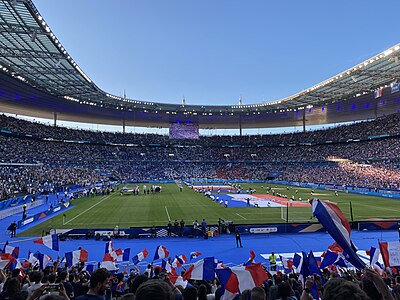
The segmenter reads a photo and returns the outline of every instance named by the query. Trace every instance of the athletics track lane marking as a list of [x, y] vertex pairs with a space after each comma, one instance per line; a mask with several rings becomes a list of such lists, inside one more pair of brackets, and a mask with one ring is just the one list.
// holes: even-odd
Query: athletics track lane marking
[[84, 211], [73, 218], [67, 221], [64, 225], [68, 224], [69, 223], [80, 216], [88, 211], [101, 203], [107, 199], [111, 196], [113, 195], [111, 194], [107, 196], [102, 200], [93, 205]]

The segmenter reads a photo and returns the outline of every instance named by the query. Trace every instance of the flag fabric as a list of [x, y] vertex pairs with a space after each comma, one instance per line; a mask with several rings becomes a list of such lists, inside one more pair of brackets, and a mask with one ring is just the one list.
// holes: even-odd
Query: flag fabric
[[376, 271], [380, 274], [382, 274], [383, 270], [382, 265], [379, 263], [380, 249], [373, 247], [371, 247], [370, 252], [370, 266]]
[[185, 254], [183, 254], [179, 256], [176, 256], [176, 258], [181, 265], [185, 264], [188, 260]]
[[156, 260], [162, 258], [167, 258], [169, 255], [169, 251], [163, 246], [161, 245], [156, 248], [155, 255], [153, 260]]
[[115, 264], [115, 258], [109, 253], [105, 253], [103, 260], [100, 265], [101, 268], [105, 268], [110, 271], [118, 270]]
[[7, 254], [7, 253], [12, 255], [14, 258], [18, 258], [19, 254], [19, 247], [14, 247], [9, 245], [8, 241], [6, 241], [6, 242], [3, 249], [3, 253]]
[[280, 255], [281, 262], [286, 274], [289, 273], [291, 273], [293, 269], [293, 261], [285, 257], [281, 256]]
[[202, 255], [202, 253], [200, 252], [191, 252], [190, 255], [190, 260], [195, 259]]
[[221, 269], [217, 269], [216, 273], [222, 286], [224, 290], [223, 297], [222, 295], [221, 299], [226, 300], [230, 300], [235, 298], [237, 294], [247, 289], [251, 289], [256, 286], [261, 286], [264, 281], [268, 280], [269, 276], [262, 267], [261, 263], [245, 266], [240, 266], [229, 268]]
[[338, 206], [332, 202], [324, 201], [315, 198], [312, 202], [313, 214], [315, 216], [341, 248], [343, 249], [345, 257], [355, 268], [359, 269], [363, 269], [366, 265], [359, 257], [356, 252], [357, 250], [350, 238], [351, 229], [348, 221]]
[[147, 249], [144, 249], [132, 258], [133, 264], [137, 265], [138, 263], [148, 256], [148, 252]]
[[299, 275], [299, 281], [300, 279], [303, 283], [304, 286], [305, 281], [306, 277], [310, 275], [308, 265], [308, 260], [307, 255], [306, 253], [302, 251], [302, 255], [295, 253], [293, 261], [293, 264], [296, 268], [296, 273], [300, 274]]
[[59, 251], [59, 241], [57, 233], [52, 235], [47, 235], [40, 238], [36, 240], [34, 240], [34, 243], [39, 244], [41, 244], [55, 251]]
[[175, 286], [181, 286], [185, 289], [188, 284], [188, 282], [187, 280], [183, 280], [182, 276], [175, 275], [171, 274], [168, 275], [168, 276], [171, 283]]
[[0, 269], [2, 270], [9, 266], [11, 263], [16, 261], [16, 258], [11, 255], [12, 254], [6, 253], [1, 253], [0, 256]]
[[394, 82], [390, 84], [391, 92], [392, 93], [398, 92], [400, 89], [400, 83]]
[[122, 249], [118, 249], [115, 251], [116, 255], [116, 261], [129, 261], [130, 259], [130, 248], [127, 248], [123, 250]]
[[252, 250], [250, 250], [250, 256], [248, 260], [244, 265], [246, 266], [250, 265], [255, 264], [255, 258], [256, 256], [254, 251]]
[[73, 266], [79, 263], [80, 262], [87, 262], [88, 260], [88, 251], [86, 250], [80, 249], [82, 250], [77, 250], [70, 252], [65, 253], [66, 263], [66, 264], [68, 267]]
[[392, 241], [394, 242], [379, 242], [380, 250], [385, 267], [399, 267], [400, 265], [400, 242], [396, 241]]
[[331, 265], [336, 265], [344, 267], [346, 267], [346, 264], [341, 253], [336, 253], [330, 250], [326, 251], [324, 258], [319, 268], [322, 269], [327, 267]]
[[375, 99], [381, 97], [382, 97], [383, 89], [382, 87], [375, 89], [374, 92], [374, 97]]
[[[324, 284], [324, 280], [322, 276], [321, 272], [319, 268], [316, 260], [312, 251], [310, 251], [308, 257], [307, 256], [308, 262], [308, 269], [309, 273], [311, 276], [316, 274], [320, 276], [322, 281], [322, 284]], [[315, 299], [319, 299], [318, 290], [318, 288], [315, 282], [314, 283], [311, 289], [310, 288], [310, 293], [314, 298]]]
[[106, 243], [105, 248], [105, 254], [108, 253], [114, 253], [114, 250], [113, 243], [114, 242], [110, 241]]
[[214, 270], [216, 266], [216, 265], [214, 261], [214, 257], [207, 257], [196, 262], [189, 267], [183, 276], [183, 279], [186, 280], [190, 279], [197, 280], [214, 280], [215, 276], [215, 274]]
[[95, 266], [95, 264], [89, 264], [85, 266], [84, 269], [85, 270], [90, 274], [92, 274], [94, 270]]
[[177, 275], [176, 270], [175, 272], [175, 267], [172, 266], [170, 262], [164, 259], [162, 259], [162, 265], [161, 265], [163, 269], [167, 271], [167, 273], [174, 274], [172, 275]]
[[29, 254], [28, 261], [33, 265], [31, 266], [35, 266], [39, 265], [39, 267], [42, 271], [52, 260], [52, 258], [51, 257], [45, 254], [43, 254], [38, 251], [37, 251], [34, 253], [29, 252]]

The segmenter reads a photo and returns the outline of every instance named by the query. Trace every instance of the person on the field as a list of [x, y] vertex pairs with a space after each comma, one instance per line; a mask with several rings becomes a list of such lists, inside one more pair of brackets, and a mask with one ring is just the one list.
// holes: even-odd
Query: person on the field
[[269, 254], [269, 256], [268, 259], [270, 263], [270, 270], [272, 271], [276, 271], [276, 261], [277, 257], [273, 251], [270, 256]]
[[236, 229], [235, 232], [235, 236], [237, 248], [238, 248], [240, 244], [241, 249], [243, 246], [242, 247], [241, 237], [240, 233], [238, 229]]
[[172, 224], [170, 219], [167, 225], [167, 235], [168, 237], [171, 236], [172, 230]]
[[179, 224], [177, 220], [175, 220], [174, 225], [174, 231], [177, 236], [178, 234], [178, 232]]
[[183, 219], [180, 221], [180, 235], [183, 236], [184, 234], [184, 229], [185, 223]]

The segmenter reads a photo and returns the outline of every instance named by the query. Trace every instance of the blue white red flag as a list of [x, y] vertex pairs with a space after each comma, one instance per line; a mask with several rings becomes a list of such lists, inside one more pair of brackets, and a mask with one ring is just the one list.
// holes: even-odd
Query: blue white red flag
[[378, 98], [382, 96], [383, 92], [383, 88], [381, 86], [379, 89], [378, 87], [375, 91], [374, 89], [374, 98]]
[[374, 268], [379, 274], [382, 274], [383, 270], [383, 268], [381, 264], [379, 263], [380, 249], [373, 247], [371, 247], [370, 252], [370, 266]]
[[13, 257], [18, 258], [19, 254], [19, 247], [14, 247], [9, 245], [8, 241], [6, 241], [6, 242], [3, 249], [3, 253], [7, 253], [12, 255]]
[[37, 251], [34, 253], [29, 252], [29, 255], [28, 260], [32, 265], [33, 266], [39, 265], [39, 267], [42, 271], [47, 266], [52, 259], [51, 257], [45, 254], [43, 254], [38, 251]]
[[379, 242], [380, 250], [385, 267], [399, 267], [400, 265], [400, 242], [394, 241], [392, 242]]
[[202, 255], [202, 253], [200, 252], [191, 252], [190, 255], [190, 260], [195, 259]]
[[162, 265], [161, 265], [163, 269], [167, 271], [167, 273], [174, 274], [172, 275], [177, 275], [177, 274], [174, 267], [172, 266], [170, 262], [164, 259], [162, 261]]
[[153, 260], [155, 260], [163, 258], [168, 258], [169, 254], [169, 252], [166, 248], [166, 247], [161, 245], [156, 248], [155, 255]]
[[115, 264], [115, 258], [109, 253], [105, 253], [103, 260], [100, 265], [101, 268], [105, 268], [110, 271], [118, 270]]
[[214, 259], [214, 257], [207, 257], [196, 262], [189, 267], [183, 276], [183, 279], [186, 280], [190, 279], [197, 280], [214, 280], [215, 276], [215, 274], [214, 270], [216, 266]]
[[47, 235], [40, 238], [36, 240], [34, 240], [34, 243], [39, 244], [41, 244], [55, 251], [59, 251], [59, 241], [58, 236], [57, 234], [53, 234], [51, 235]]
[[326, 251], [324, 258], [319, 268], [322, 269], [327, 267], [331, 265], [335, 265], [339, 266], [346, 267], [346, 264], [341, 253], [336, 253], [330, 250]]
[[340, 209], [337, 205], [331, 202], [325, 201], [318, 199], [313, 199], [312, 205], [313, 209], [313, 215], [316, 216], [319, 221], [324, 227], [339, 246], [343, 248], [346, 260], [350, 262], [355, 268], [359, 269], [363, 269], [366, 265], [359, 257], [356, 252], [357, 250], [350, 238], [351, 229], [348, 221]]
[[246, 266], [250, 265], [255, 264], [255, 259], [256, 255], [254, 251], [252, 250], [250, 250], [250, 256], [248, 260], [244, 265]]
[[217, 269], [216, 273], [222, 286], [224, 290], [221, 300], [230, 300], [235, 298], [240, 293], [247, 289], [251, 289], [256, 286], [261, 286], [264, 281], [268, 280], [269, 276], [262, 267], [260, 262], [259, 264], [255, 264], [247, 266], [240, 266], [229, 268], [221, 269]]
[[182, 276], [175, 275], [171, 274], [168, 275], [168, 276], [171, 283], [175, 286], [181, 286], [185, 289], [188, 284], [188, 282], [187, 280], [183, 280]]
[[181, 254], [183, 255], [176, 256], [176, 259], [179, 263], [181, 265], [185, 264], [188, 260], [185, 254]]
[[147, 249], [144, 249], [132, 258], [133, 264], [137, 265], [138, 263], [148, 256], [148, 252]]
[[6, 253], [1, 253], [0, 256], [0, 269], [2, 270], [7, 267], [12, 263], [16, 261], [16, 258], [11, 255], [12, 254]]
[[291, 273], [293, 269], [293, 261], [285, 257], [281, 256], [280, 255], [281, 262], [286, 274]]
[[129, 261], [130, 259], [130, 248], [127, 248], [123, 250], [122, 249], [118, 249], [115, 251], [116, 255], [116, 261]]
[[74, 266], [79, 263], [82, 262], [87, 262], [88, 260], [88, 252], [87, 250], [79, 249], [81, 250], [77, 250], [70, 252], [66, 252], [65, 255], [66, 261], [66, 265], [69, 267]]

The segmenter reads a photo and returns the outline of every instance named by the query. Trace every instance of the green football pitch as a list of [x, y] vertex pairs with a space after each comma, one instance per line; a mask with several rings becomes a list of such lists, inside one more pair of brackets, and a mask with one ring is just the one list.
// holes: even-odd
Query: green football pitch
[[[73, 200], [73, 207], [65, 212], [65, 217], [61, 214], [19, 234], [26, 236], [40, 235], [42, 231], [51, 228], [113, 228], [117, 225], [121, 228], [159, 226], [166, 226], [169, 220], [184, 220], [187, 225], [191, 225], [195, 219], [200, 222], [204, 217], [208, 224], [217, 224], [218, 218], [231, 221], [235, 224], [252, 224], [285, 223], [287, 219], [290, 223], [303, 222], [316, 222], [316, 219], [311, 219], [311, 207], [289, 207], [288, 211], [284, 208], [267, 207], [263, 208], [246, 207], [234, 208], [226, 208], [217, 203], [185, 186], [181, 192], [176, 184], [163, 184], [161, 193], [134, 196], [130, 194], [122, 195], [118, 192], [103, 196], [97, 196], [93, 198], [82, 198]], [[351, 221], [350, 201], [352, 205], [353, 221], [391, 219], [400, 217], [400, 200], [344, 193], [339, 192], [337, 197], [333, 191], [315, 190], [314, 196], [310, 195], [311, 189], [305, 188], [271, 185], [265, 184], [242, 184], [242, 188], [246, 189], [250, 187], [257, 190], [255, 194], [266, 194], [268, 186], [272, 187], [276, 193], [286, 194], [289, 198], [293, 195], [305, 199], [316, 197], [337, 203], [347, 217]]]

